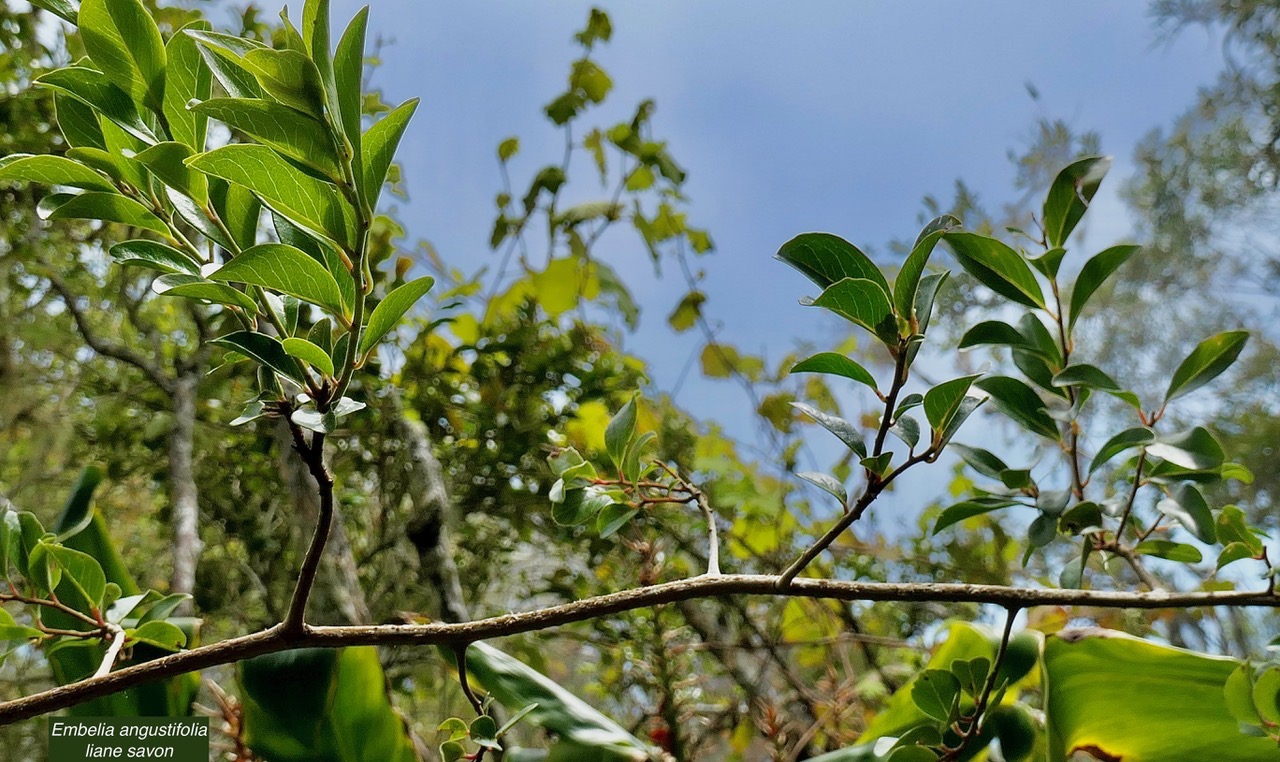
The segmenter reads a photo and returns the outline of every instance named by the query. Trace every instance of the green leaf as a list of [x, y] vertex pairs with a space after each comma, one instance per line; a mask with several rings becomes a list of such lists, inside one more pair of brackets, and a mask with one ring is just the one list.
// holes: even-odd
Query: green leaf
[[921, 232], [897, 276], [893, 289], [893, 302], [899, 315], [910, 320], [913, 316], [919, 286], [926, 264], [942, 235], [960, 225], [959, 220], [951, 215], [942, 215], [929, 222]]
[[887, 298], [890, 288], [883, 274], [873, 261], [854, 245], [837, 236], [826, 233], [804, 233], [790, 240], [779, 249], [776, 258], [792, 266], [824, 290], [844, 279], [851, 278], [868, 280], [878, 285]]
[[166, 61], [165, 47], [157, 25], [140, 0], [82, 0], [78, 24], [85, 49], [93, 61], [114, 84], [136, 101], [158, 112], [163, 110]]
[[1040, 354], [1039, 348], [1013, 326], [1002, 321], [982, 321], [965, 332], [957, 347], [962, 350], [985, 345], [1004, 346], [1024, 349], [1028, 351]]
[[214, 339], [210, 343], [230, 349], [253, 359], [257, 362], [302, 385], [305, 377], [301, 368], [294, 359], [286, 353], [280, 341], [275, 337], [256, 332], [240, 331]]
[[668, 318], [668, 322], [674, 331], [681, 333], [693, 327], [701, 313], [702, 304], [706, 301], [706, 295], [699, 290], [692, 290], [684, 296]]
[[1002, 459], [985, 449], [975, 448], [956, 444], [951, 448], [971, 467], [979, 473], [992, 479], [1000, 480], [1002, 473], [1010, 468]]
[[185, 646], [187, 641], [186, 634], [176, 625], [167, 621], [150, 621], [133, 630], [127, 631], [128, 637], [132, 640], [144, 643], [165, 650], [176, 651]]
[[889, 474], [893, 456], [892, 451], [887, 451], [875, 456], [868, 456], [860, 460], [860, 465], [876, 476], [883, 478]]
[[1179, 366], [1175, 371], [1165, 396], [1166, 403], [1203, 386], [1222, 373], [1236, 361], [1249, 337], [1248, 331], [1229, 331], [1214, 336], [1201, 342]]
[[1068, 330], [1072, 329], [1082, 313], [1090, 298], [1105, 281], [1109, 277], [1142, 247], [1135, 245], [1116, 245], [1099, 253], [1086, 262], [1077, 278], [1071, 294]]
[[[256, 242], [262, 207], [260, 203], [250, 190], [242, 186], [231, 184], [216, 178], [210, 182], [210, 195], [214, 210], [231, 233], [233, 241], [242, 249], [251, 247]], [[286, 243], [290, 242], [282, 239]]]
[[835, 497], [843, 505], [847, 504], [848, 494], [842, 483], [837, 479], [824, 473], [814, 472], [796, 472], [797, 477], [819, 488]]
[[807, 415], [841, 440], [855, 453], [860, 457], [866, 457], [867, 453], [865, 443], [861, 434], [853, 424], [841, 418], [820, 411], [806, 404], [792, 401], [791, 405], [801, 412]]
[[898, 338], [898, 327], [887, 292], [875, 281], [859, 278], [846, 278], [826, 288], [812, 304], [835, 313], [869, 330], [888, 345], [895, 346]]
[[294, 50], [279, 50], [268, 48], [253, 48], [244, 53], [240, 60], [242, 67], [254, 74], [262, 89], [281, 103], [309, 114], [319, 119], [324, 119], [324, 89], [317, 66], [306, 55]]
[[185, 33], [197, 42], [199, 50], [204, 61], [225, 91], [232, 97], [241, 98], [262, 98], [264, 94], [254, 75], [243, 66], [242, 56], [248, 52], [265, 46], [256, 41], [219, 33], [192, 29]]
[[185, 162], [194, 154], [191, 148], [183, 143], [175, 142], [161, 142], [135, 155], [134, 159], [143, 165], [167, 186], [184, 194], [196, 202], [202, 207], [209, 203], [208, 182], [205, 175], [190, 168]]
[[933, 387], [925, 393], [923, 405], [926, 417], [935, 433], [943, 431], [956, 413], [970, 388], [979, 376], [975, 374], [956, 378]]
[[91, 219], [118, 223], [132, 227], [145, 229], [164, 235], [169, 235], [169, 229], [163, 221], [136, 201], [119, 194], [93, 191], [74, 196], [53, 210], [47, 217], [52, 220], [67, 219]]
[[60, 92], [54, 92], [57, 123], [69, 146], [93, 148], [102, 150], [106, 148], [102, 129], [95, 111], [83, 101]]
[[246, 250], [209, 275], [210, 280], [251, 284], [268, 288], [283, 294], [288, 294], [321, 307], [335, 314], [343, 314], [343, 304], [338, 285], [326, 267], [299, 249], [285, 244], [267, 243]]
[[1058, 441], [1060, 436], [1057, 425], [1044, 409], [1044, 403], [1032, 388], [1020, 380], [1008, 377], [996, 376], [979, 380], [975, 385], [990, 395], [997, 408], [1020, 425], [1033, 433]]
[[197, 299], [220, 304], [235, 306], [251, 314], [256, 314], [258, 308], [256, 303], [242, 292], [223, 284], [210, 281], [198, 276], [177, 273], [160, 276], [152, 284], [152, 291], [161, 295]]
[[527, 716], [529, 722], [549, 733], [554, 740], [551, 747], [549, 760], [596, 760], [600, 762], [625, 762], [650, 758], [656, 751], [627, 732], [592, 706], [541, 674], [486, 643], [474, 643], [467, 648], [466, 662], [469, 675], [510, 712], [536, 704]]
[[321, 80], [329, 93], [336, 93], [335, 87], [329, 23], [330, 7], [329, 0], [306, 0], [303, 9], [302, 32], [305, 48], [319, 71]]
[[43, 539], [29, 549], [27, 561], [27, 580], [32, 583], [40, 590], [45, 593], [52, 593], [60, 583], [62, 576], [62, 571], [60, 566], [48, 551], [54, 545]]
[[1192, 470], [1207, 470], [1221, 466], [1225, 459], [1225, 452], [1213, 434], [1203, 427], [1195, 427], [1191, 429], [1158, 438], [1155, 443], [1147, 446], [1147, 453], [1181, 467]]
[[628, 504], [622, 503], [614, 503], [602, 508], [597, 517], [597, 531], [602, 539], [610, 537], [621, 529], [635, 517], [639, 511]]
[[389, 293], [374, 309], [360, 337], [359, 354], [364, 355], [371, 351], [395, 326], [399, 321], [434, 284], [434, 278], [427, 276], [404, 284]]
[[601, 103], [612, 88], [612, 81], [605, 71], [587, 57], [573, 62], [570, 77], [570, 85], [576, 89], [580, 89], [588, 100], [594, 103]]
[[335, 372], [333, 361], [327, 353], [320, 347], [305, 339], [292, 337], [283, 340], [282, 345], [286, 353], [311, 365], [327, 377], [334, 378]]
[[615, 502], [602, 488], [594, 485], [582, 488], [565, 489], [563, 501], [553, 504], [552, 517], [555, 522], [563, 526], [572, 526], [585, 523]]
[[1182, 563], [1199, 563], [1203, 558], [1202, 553], [1195, 546], [1161, 539], [1143, 541], [1133, 548], [1137, 554], [1142, 554]]
[[1062, 247], [1082, 217], [1111, 165], [1111, 157], [1087, 157], [1073, 162], [1061, 171], [1054, 180], [1044, 204], [1043, 217], [1046, 239], [1050, 247]]
[[57, 563], [75, 588], [84, 598], [87, 603], [95, 609], [101, 608], [106, 586], [105, 574], [99, 562], [87, 554], [61, 545], [49, 544], [46, 551]]
[[130, 134], [148, 144], [156, 142], [156, 136], [140, 117], [134, 104], [128, 95], [113, 84], [100, 72], [82, 67], [64, 67], [40, 76], [34, 83], [73, 97], [90, 106]]
[[1156, 510], [1175, 520], [1202, 542], [1213, 544], [1216, 540], [1216, 529], [1212, 513], [1205, 499], [1199, 489], [1189, 484], [1183, 484], [1175, 490], [1173, 495], [1159, 501], [1156, 505]]
[[1053, 386], [1061, 388], [1066, 387], [1082, 387], [1102, 391], [1113, 395], [1136, 409], [1141, 409], [1141, 403], [1137, 395], [1120, 387], [1118, 383], [1102, 370], [1090, 364], [1079, 363], [1071, 365], [1054, 375], [1051, 382]]
[[904, 415], [896, 418], [889, 431], [913, 449], [918, 445], [921, 431], [919, 422], [913, 417], [909, 415]]
[[200, 171], [246, 187], [283, 215], [314, 233], [327, 237], [349, 248], [354, 244], [355, 224], [354, 211], [343, 200], [337, 186], [309, 176], [290, 164], [269, 147], [257, 145], [229, 145], [191, 158], [189, 164]]
[[984, 401], [971, 396], [962, 398], [957, 409], [946, 426], [941, 433], [935, 432], [936, 448], [935, 452], [940, 453], [947, 446], [966, 420], [982, 405]]
[[1120, 453], [1131, 448], [1147, 445], [1155, 441], [1155, 435], [1153, 431], [1145, 427], [1135, 427], [1123, 431], [1113, 436], [1100, 448], [1090, 464], [1089, 469], [1090, 474]]
[[1029, 558], [1033, 550], [1049, 544], [1057, 537], [1057, 523], [1056, 518], [1043, 513], [1034, 518], [1028, 529], [1026, 556]]
[[49, 155], [12, 154], [0, 160], [0, 180], [32, 182], [53, 186], [69, 186], [91, 191], [116, 192], [115, 187], [103, 176], [80, 163], [64, 157]]
[[1003, 498], [976, 498], [951, 505], [942, 511], [935, 523], [933, 534], [935, 535], [947, 528], [966, 519], [1019, 504], [1015, 501]]
[[335, 181], [341, 179], [342, 173], [329, 129], [313, 116], [284, 105], [260, 99], [232, 98], [214, 98], [191, 106], [191, 112], [218, 120], [293, 159], [320, 172]]
[[78, 23], [78, 8], [77, 3], [73, 0], [31, 0], [33, 6], [42, 8], [55, 14], [74, 25]]
[[869, 372], [859, 364], [846, 356], [832, 352], [823, 352], [803, 360], [792, 367], [789, 373], [817, 373], [841, 376], [866, 385], [872, 389], [877, 391], [877, 385], [875, 380]]
[[1253, 683], [1252, 695], [1254, 704], [1260, 716], [1273, 726], [1280, 723], [1280, 666], [1272, 665], [1262, 670], [1256, 677]]
[[187, 31], [206, 31], [210, 28], [207, 21], [197, 20], [182, 27], [171, 36], [166, 46], [167, 63], [163, 104], [163, 113], [167, 121], [171, 138], [188, 146], [196, 153], [204, 150], [206, 136], [207, 120], [203, 115], [189, 111], [187, 107], [188, 102], [208, 99], [212, 89], [212, 73], [193, 38], [186, 34]]
[[38, 639], [43, 639], [44, 635], [40, 630], [25, 626], [19, 625], [9, 612], [0, 607], [0, 642], [13, 641], [20, 641]]
[[1233, 542], [1239, 542], [1247, 548], [1251, 556], [1261, 556], [1264, 546], [1256, 532], [1249, 527], [1245, 514], [1237, 505], [1227, 505], [1219, 513], [1216, 523], [1218, 542], [1225, 544]]
[[408, 124], [418, 105], [420, 99], [414, 98], [402, 104], [373, 125], [362, 137], [363, 197], [371, 209], [376, 208], [381, 190], [385, 182], [397, 148]]
[[944, 239], [950, 246], [961, 266], [981, 283], [997, 293], [1017, 303], [1030, 307], [1045, 308], [1044, 294], [1034, 273], [1020, 254], [999, 240], [979, 234], [966, 232], [951, 232], [944, 235]]
[[633, 395], [611, 419], [606, 427], [604, 438], [608, 455], [615, 466], [620, 466], [629, 447], [636, 434], [637, 420], [637, 396]]
[[1252, 694], [1254, 670], [1250, 664], [1246, 662], [1240, 664], [1227, 678], [1224, 688], [1224, 699], [1228, 710], [1237, 721], [1245, 725], [1262, 726], [1262, 720], [1254, 703]]
[[362, 152], [362, 100], [365, 40], [369, 8], [365, 6], [353, 18], [339, 42], [334, 57], [334, 75], [338, 101], [337, 107], [344, 134], [351, 147], [356, 180], [363, 188], [363, 172], [360, 159]]
[[510, 137], [503, 140], [498, 146], [497, 153], [500, 161], [505, 162], [514, 157], [519, 152], [519, 139], [516, 137]]
[[921, 673], [914, 682], [911, 691], [911, 697], [916, 706], [931, 718], [948, 724], [953, 718], [960, 692], [960, 683], [950, 671], [935, 669], [929, 669]]
[[1085, 501], [1076, 504], [1059, 516], [1058, 526], [1061, 531], [1070, 535], [1078, 535], [1091, 528], [1102, 526], [1103, 522], [1102, 506], [1095, 502]]

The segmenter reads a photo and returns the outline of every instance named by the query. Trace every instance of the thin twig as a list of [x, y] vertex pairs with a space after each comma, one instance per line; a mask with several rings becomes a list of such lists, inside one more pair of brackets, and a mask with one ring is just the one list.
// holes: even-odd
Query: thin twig
[[101, 664], [94, 674], [93, 678], [99, 678], [109, 674], [125, 642], [125, 630], [116, 624], [108, 623], [107, 628], [111, 633], [112, 638]]

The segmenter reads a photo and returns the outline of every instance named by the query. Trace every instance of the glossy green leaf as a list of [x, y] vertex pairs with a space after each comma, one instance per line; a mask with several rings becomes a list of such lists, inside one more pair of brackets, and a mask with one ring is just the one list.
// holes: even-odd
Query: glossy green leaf
[[62, 571], [60, 566], [49, 552], [52, 545], [48, 542], [42, 540], [29, 548], [26, 564], [26, 579], [40, 591], [43, 597], [48, 597], [50, 593], [56, 590], [62, 578]]
[[599, 536], [603, 539], [610, 537], [629, 523], [640, 511], [625, 503], [614, 503], [601, 509], [597, 517], [597, 529]]
[[371, 351], [396, 325], [400, 320], [434, 285], [434, 278], [427, 276], [404, 284], [389, 293], [373, 310], [360, 337], [359, 354], [364, 355]]
[[285, 105], [299, 110], [319, 119], [324, 119], [324, 89], [317, 66], [305, 55], [295, 50], [280, 50], [268, 48], [255, 48], [245, 52], [241, 58], [242, 67], [253, 73], [264, 91]]
[[362, 151], [362, 94], [365, 57], [364, 53], [369, 9], [367, 5], [355, 15], [339, 41], [334, 56], [334, 74], [338, 100], [337, 107], [344, 134], [351, 147], [356, 180], [363, 186], [363, 172], [360, 162]]
[[1193, 485], [1183, 484], [1176, 489], [1171, 496], [1161, 500], [1155, 505], [1157, 510], [1180, 524], [1202, 542], [1211, 543], [1216, 542], [1216, 528], [1213, 515], [1208, 504], [1200, 490]]
[[243, 64], [242, 56], [252, 50], [265, 47], [262, 43], [221, 33], [192, 29], [185, 33], [197, 42], [201, 56], [221, 86], [233, 98], [261, 98], [265, 95], [256, 78]]
[[73, 197], [60, 205], [49, 214], [48, 219], [54, 220], [65, 219], [90, 219], [116, 223], [152, 231], [164, 235], [169, 234], [169, 229], [163, 221], [136, 201], [116, 193], [91, 191]]
[[1039, 352], [1038, 348], [1013, 326], [1002, 321], [981, 321], [964, 333], [957, 347], [962, 350], [979, 346], [990, 345], [1022, 348], [1034, 352]]
[[151, 172], [167, 186], [184, 194], [195, 201], [202, 207], [209, 202], [207, 177], [202, 173], [192, 170], [186, 163], [194, 154], [191, 148], [184, 143], [174, 142], [161, 142], [137, 154], [134, 158]]
[[1098, 451], [1091, 462], [1089, 468], [1090, 474], [1122, 452], [1129, 449], [1149, 444], [1155, 441], [1155, 435], [1153, 431], [1145, 427], [1137, 427], [1122, 431], [1109, 439]]
[[1001, 473], [1009, 469], [1008, 465], [1001, 459], [989, 451], [981, 448], [976, 448], [957, 444], [952, 446], [953, 450], [971, 467], [979, 473], [990, 478], [999, 480]]
[[54, 92], [57, 123], [69, 146], [94, 148], [102, 150], [106, 147], [101, 127], [96, 112], [82, 101], [62, 92]]
[[962, 267], [981, 283], [997, 293], [1023, 306], [1045, 308], [1043, 292], [1035, 274], [1020, 254], [999, 240], [979, 234], [966, 232], [951, 232], [944, 235], [944, 239], [949, 245]]
[[157, 141], [156, 136], [141, 118], [130, 96], [117, 87], [102, 73], [83, 67], [67, 67], [52, 71], [37, 78], [36, 84], [73, 97], [87, 104], [132, 135], [149, 144]]
[[913, 417], [909, 415], [904, 415], [896, 418], [889, 431], [913, 449], [918, 445], [920, 438], [921, 430], [919, 422]]
[[956, 410], [945, 427], [940, 433], [935, 431], [935, 452], [940, 453], [948, 445], [967, 419], [986, 401], [970, 396], [962, 398]]
[[305, 339], [294, 337], [283, 339], [282, 344], [286, 354], [307, 363], [327, 377], [332, 377], [336, 374], [332, 358], [320, 347]]
[[850, 278], [868, 280], [877, 285], [886, 296], [890, 293], [889, 285], [879, 267], [857, 247], [837, 236], [826, 233], [804, 233], [790, 240], [779, 249], [776, 258], [792, 266], [824, 290], [842, 280]]
[[1280, 665], [1273, 664], [1262, 669], [1254, 679], [1252, 692], [1254, 704], [1259, 714], [1265, 721], [1273, 726], [1280, 725]]
[[318, 171], [336, 181], [342, 178], [342, 174], [330, 131], [324, 123], [310, 115], [281, 104], [259, 99], [233, 98], [214, 98], [191, 106], [191, 112], [218, 120], [293, 159]]
[[352, 246], [355, 232], [354, 211], [345, 203], [337, 186], [309, 176], [290, 164], [269, 147], [257, 145], [229, 145], [194, 157], [189, 163], [198, 170], [243, 186], [254, 192], [272, 207], [291, 220], [317, 234], [328, 237], [345, 246]]
[[44, 634], [38, 629], [18, 624], [9, 612], [0, 607], [0, 643], [8, 641], [22, 641], [36, 639], [43, 639]]
[[859, 278], [845, 278], [828, 287], [813, 303], [867, 329], [887, 344], [895, 345], [898, 337], [898, 328], [888, 294], [876, 281]]
[[1069, 535], [1078, 535], [1089, 529], [1103, 526], [1102, 506], [1096, 502], [1084, 501], [1073, 506], [1061, 514], [1058, 519], [1058, 526], [1061, 531]]
[[1208, 470], [1222, 465], [1225, 459], [1225, 452], [1215, 436], [1203, 427], [1195, 427], [1189, 430], [1159, 437], [1157, 441], [1147, 447], [1147, 454], [1160, 458], [1180, 467], [1193, 470]]
[[[939, 291], [949, 276], [949, 272], [943, 271], [922, 277], [916, 295], [914, 314], [918, 324], [918, 332], [922, 335], [927, 331], [932, 315], [935, 299]], [[910, 367], [924, 342], [916, 341], [910, 344], [907, 351], [907, 365]]]
[[178, 273], [160, 276], [152, 284], [152, 291], [161, 295], [190, 298], [237, 307], [255, 315], [258, 308], [256, 303], [244, 293], [221, 283], [216, 283], [197, 276]]
[[552, 516], [555, 522], [563, 526], [572, 526], [582, 524], [596, 516], [604, 509], [616, 503], [602, 488], [593, 485], [583, 488], [564, 489], [563, 500], [553, 503]]
[[1057, 425], [1045, 410], [1043, 401], [1032, 388], [1020, 380], [1008, 377], [996, 376], [980, 380], [974, 385], [989, 394], [997, 408], [1024, 428], [1032, 432], [1057, 441], [1060, 436]]
[[1192, 545], [1165, 540], [1156, 539], [1143, 541], [1134, 547], [1134, 551], [1139, 554], [1147, 555], [1181, 563], [1198, 563], [1204, 559], [1199, 549]]
[[611, 419], [606, 428], [604, 437], [607, 453], [616, 467], [621, 464], [625, 454], [636, 434], [637, 420], [637, 398], [633, 395]]
[[1046, 638], [1043, 654], [1049, 759], [1067, 759], [1076, 751], [1090, 750], [1094, 757], [1139, 761], [1148, 760], [1231, 760], [1235, 762], [1259, 762], [1276, 759], [1275, 741], [1241, 734], [1224, 698], [1224, 687], [1237, 662], [1228, 658], [1204, 655], [1143, 641], [1112, 630], [1067, 630]]
[[370, 208], [376, 208], [381, 189], [385, 182], [397, 148], [418, 105], [420, 99], [414, 98], [402, 104], [370, 127], [362, 137], [363, 197]]
[[1141, 409], [1141, 403], [1137, 395], [1120, 387], [1117, 382], [1101, 369], [1089, 364], [1080, 363], [1071, 365], [1054, 375], [1051, 382], [1053, 386], [1061, 388], [1070, 387], [1082, 387], [1102, 391], [1112, 395], [1125, 402], [1135, 409]]
[[206, 137], [207, 119], [202, 115], [188, 111], [187, 104], [192, 101], [200, 101], [208, 98], [212, 89], [213, 76], [201, 53], [195, 40], [185, 32], [190, 31], [207, 31], [210, 27], [207, 21], [197, 19], [174, 32], [166, 45], [166, 65], [163, 111], [172, 139], [184, 144], [197, 153], [204, 150]]
[[1216, 522], [1216, 529], [1218, 541], [1224, 544], [1232, 542], [1239, 542], [1247, 548], [1252, 556], [1260, 556], [1264, 548], [1261, 538], [1248, 524], [1247, 518], [1243, 510], [1234, 505], [1227, 505], [1219, 512]]
[[1111, 165], [1111, 157], [1088, 157], [1075, 161], [1066, 167], [1056, 176], [1044, 203], [1042, 219], [1048, 244], [1052, 247], [1063, 246], [1082, 217]]
[[935, 523], [932, 533], [936, 535], [945, 529], [966, 519], [1019, 504], [1012, 500], [1001, 498], [978, 498], [951, 505], [942, 511]]
[[243, 186], [229, 183], [215, 178], [210, 181], [210, 197], [214, 211], [228, 229], [234, 242], [241, 249], [248, 248], [256, 242], [260, 217], [262, 208], [261, 204], [251, 191]]
[[1072, 290], [1068, 322], [1069, 330], [1073, 328], [1091, 297], [1097, 290], [1114, 272], [1142, 248], [1136, 245], [1116, 245], [1099, 253], [1086, 262], [1077, 278]]
[[861, 434], [853, 424], [841, 418], [823, 412], [806, 404], [798, 402], [791, 402], [792, 406], [808, 416], [832, 433], [860, 457], [867, 457], [867, 452], [865, 443]]
[[274, 290], [282, 294], [288, 294], [337, 314], [343, 314], [342, 298], [337, 283], [325, 267], [302, 251], [286, 244], [268, 243], [258, 245], [244, 251], [208, 276], [211, 280], [250, 284]]
[[876, 476], [883, 478], [890, 474], [893, 455], [892, 451], [886, 451], [878, 455], [865, 457], [860, 460], [860, 465]]
[[466, 663], [470, 677], [510, 711], [537, 705], [527, 716], [529, 722], [552, 735], [551, 759], [572, 760], [591, 760], [595, 762], [637, 762], [650, 758], [654, 750], [582, 700], [541, 674], [486, 643], [474, 643], [467, 648]]
[[1240, 664], [1228, 677], [1224, 686], [1224, 699], [1229, 711], [1238, 722], [1248, 725], [1261, 726], [1263, 722], [1254, 703], [1252, 693], [1254, 674], [1254, 669], [1248, 662]]
[[329, 0], [305, 0], [303, 8], [302, 25], [302, 35], [305, 48], [319, 71], [321, 80], [327, 90], [334, 85], [334, 77], [329, 22], [330, 10]]
[[77, 24], [78, 18], [78, 3], [73, 0], [30, 0], [33, 6], [44, 9], [53, 13], [65, 20], [73, 24]]
[[163, 109], [166, 61], [165, 47], [157, 25], [140, 0], [82, 0], [78, 22], [83, 44], [91, 59], [113, 83], [137, 102], [159, 112]]
[[50, 543], [47, 548], [48, 553], [62, 570], [65, 576], [90, 605], [96, 609], [101, 607], [106, 585], [105, 574], [100, 564], [92, 557], [74, 549]]
[[1229, 331], [1214, 336], [1201, 342], [1179, 366], [1175, 371], [1165, 396], [1166, 403], [1197, 389], [1211, 381], [1233, 364], [1240, 354], [1249, 337], [1248, 331]]
[[842, 505], [848, 502], [848, 493], [840, 481], [829, 475], [816, 472], [796, 472], [797, 477], [819, 488], [835, 497]]
[[874, 390], [878, 389], [876, 381], [868, 371], [859, 364], [846, 356], [832, 352], [823, 352], [803, 360], [792, 367], [789, 373], [816, 373], [841, 376], [866, 385]]
[[286, 353], [280, 341], [275, 337], [256, 332], [240, 331], [214, 339], [210, 342], [249, 357], [280, 374], [302, 384], [305, 377], [300, 367], [295, 360]]
[[897, 276], [893, 288], [893, 300], [897, 313], [907, 319], [912, 319], [916, 302], [916, 297], [922, 275], [932, 253], [943, 234], [959, 226], [959, 220], [951, 215], [942, 215], [929, 222], [921, 232]]
[[176, 625], [167, 621], [150, 621], [127, 633], [131, 640], [147, 644], [164, 650], [175, 651], [179, 650], [186, 645], [187, 638], [184, 632]]
[[936, 720], [946, 723], [952, 721], [960, 692], [960, 684], [956, 677], [949, 670], [931, 669], [922, 672], [913, 683], [911, 693], [913, 701], [924, 713]]
[[80, 163], [64, 157], [49, 155], [12, 154], [0, 160], [0, 180], [32, 182], [53, 186], [67, 186], [93, 191], [116, 192], [115, 186], [100, 174]]
[[930, 389], [925, 393], [923, 405], [926, 417], [932, 429], [936, 432], [941, 432], [955, 415], [970, 388], [979, 376], [975, 374], [961, 377], [944, 382]]

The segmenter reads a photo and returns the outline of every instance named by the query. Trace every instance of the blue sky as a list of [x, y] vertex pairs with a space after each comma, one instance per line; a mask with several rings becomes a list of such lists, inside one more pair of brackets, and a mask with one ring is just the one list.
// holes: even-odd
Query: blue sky
[[[708, 312], [726, 342], [778, 359], [800, 339], [834, 343], [837, 326], [796, 302], [812, 290], [806, 280], [771, 258], [780, 244], [800, 231], [825, 229], [880, 251], [893, 238], [914, 236], [921, 197], [928, 192], [947, 198], [954, 179], [964, 178], [991, 208], [1011, 197], [1014, 171], [1006, 152], [1029, 142], [1037, 116], [1063, 117], [1079, 129], [1096, 129], [1117, 163], [1090, 215], [1088, 242], [1099, 246], [1125, 237], [1131, 225], [1115, 191], [1130, 172], [1134, 144], [1152, 128], [1167, 125], [1222, 68], [1220, 40], [1195, 30], [1162, 43], [1142, 2], [764, 2], [654, 1], [600, 4], [613, 16], [614, 39], [595, 56], [616, 83], [610, 100], [586, 121], [607, 126], [625, 117], [643, 97], [657, 99], [656, 130], [690, 175], [691, 223], [710, 228], [719, 250], [699, 263], [707, 270]], [[570, 35], [582, 26], [591, 4], [582, 2], [373, 0], [370, 33], [389, 39], [375, 82], [393, 103], [418, 95], [424, 100], [401, 148], [411, 198], [399, 210], [412, 238], [430, 239], [445, 259], [469, 270], [498, 263], [487, 243], [499, 181], [494, 148], [506, 136], [519, 135], [523, 149], [512, 166], [517, 188], [539, 167], [558, 160], [563, 142], [540, 110], [562, 88], [569, 61], [579, 53]], [[646, 253], [625, 233], [606, 239], [601, 255], [627, 278], [644, 309], [641, 329], [626, 345], [649, 361], [656, 387], [668, 390], [701, 340], [696, 332], [675, 336], [664, 321], [684, 287], [655, 279]], [[693, 379], [681, 389], [682, 405], [726, 423], [738, 436], [752, 436], [747, 399], [728, 382]], [[589, 197], [597, 187], [593, 170], [580, 163], [577, 181]], [[346, 21], [360, 4], [334, 0], [335, 23]], [[1038, 103], [1026, 94], [1028, 81], [1042, 94]]]

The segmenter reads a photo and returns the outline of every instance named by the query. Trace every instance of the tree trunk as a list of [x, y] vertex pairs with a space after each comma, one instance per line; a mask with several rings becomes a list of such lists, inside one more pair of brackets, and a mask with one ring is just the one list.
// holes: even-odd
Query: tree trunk
[[[191, 594], [194, 589], [196, 570], [203, 547], [199, 534], [199, 503], [194, 471], [194, 440], [196, 416], [197, 389], [201, 374], [199, 370], [181, 372], [175, 379], [172, 386], [173, 424], [170, 432], [168, 466], [171, 512], [173, 569], [169, 592]], [[179, 610], [183, 614], [190, 614], [190, 602], [186, 602]]]

